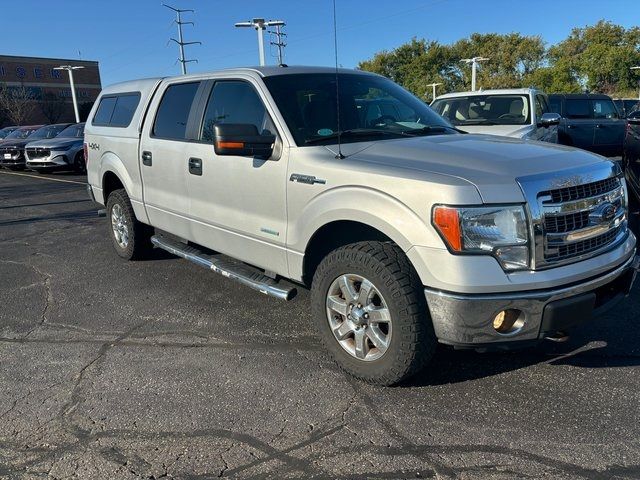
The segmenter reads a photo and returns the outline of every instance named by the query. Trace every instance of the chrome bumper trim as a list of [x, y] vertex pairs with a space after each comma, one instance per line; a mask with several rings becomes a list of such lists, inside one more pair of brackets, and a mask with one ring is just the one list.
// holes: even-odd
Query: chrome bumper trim
[[[613, 281], [630, 270], [634, 271], [629, 289], [633, 284], [637, 273], [640, 269], [640, 257], [634, 253], [620, 265], [607, 273], [587, 281], [565, 287], [547, 290], [486, 294], [460, 294], [424, 288], [426, 297], [436, 335], [441, 343], [470, 346], [539, 339], [541, 334], [540, 329], [545, 307], [548, 303], [590, 292]], [[509, 334], [498, 334], [492, 326], [493, 319], [500, 311], [511, 308], [521, 310], [525, 315], [525, 324], [519, 331]]]

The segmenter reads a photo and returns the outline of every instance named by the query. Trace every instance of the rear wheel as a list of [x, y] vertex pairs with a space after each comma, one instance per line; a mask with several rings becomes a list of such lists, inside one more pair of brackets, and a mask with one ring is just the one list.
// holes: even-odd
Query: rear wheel
[[136, 219], [129, 197], [124, 189], [118, 189], [109, 194], [107, 202], [107, 215], [109, 222], [109, 231], [115, 250], [120, 257], [130, 260], [140, 259], [146, 257], [152, 249], [151, 238], [153, 232], [153, 228], [140, 222]]
[[321, 340], [341, 368], [354, 376], [369, 382], [384, 385], [393, 385], [415, 374], [431, 359], [436, 347], [436, 339], [429, 316], [421, 282], [403, 252], [395, 245], [379, 242], [360, 242], [334, 250], [323, 259], [314, 276], [312, 288], [312, 311]]

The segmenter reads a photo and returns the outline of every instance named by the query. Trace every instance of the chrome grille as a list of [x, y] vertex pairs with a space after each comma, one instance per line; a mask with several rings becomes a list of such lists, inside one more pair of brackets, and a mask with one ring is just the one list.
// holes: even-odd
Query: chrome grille
[[31, 147], [26, 149], [26, 153], [28, 158], [31, 159], [36, 159], [45, 158], [49, 156], [50, 156], [50, 149], [46, 148], [43, 148]]
[[532, 225], [532, 232], [534, 241], [531, 266], [535, 269], [550, 268], [586, 259], [599, 254], [622, 242], [628, 234], [625, 193], [626, 187], [619, 167], [611, 162], [603, 162], [555, 176], [537, 175], [517, 179], [526, 197]]
[[571, 213], [563, 215], [549, 215], [545, 216], [545, 231], [549, 233], [559, 233], [566, 232], [583, 228], [589, 225], [589, 210], [585, 210], [575, 213]]
[[572, 186], [553, 190], [546, 192], [542, 192], [542, 194], [549, 194], [551, 197], [551, 202], [558, 203], [582, 199], [595, 196], [607, 192], [609, 192], [619, 185], [619, 179], [615, 177], [602, 180], [581, 185]]
[[607, 245], [616, 239], [622, 226], [618, 226], [609, 230], [605, 233], [588, 239], [568, 244], [560, 245], [551, 251], [548, 247], [545, 252], [545, 259], [548, 261], [557, 261], [589, 253], [597, 250]]

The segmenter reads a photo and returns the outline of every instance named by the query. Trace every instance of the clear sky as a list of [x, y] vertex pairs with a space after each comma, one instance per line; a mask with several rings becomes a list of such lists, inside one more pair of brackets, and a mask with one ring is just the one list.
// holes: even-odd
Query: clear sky
[[[415, 0], [337, 0], [339, 53], [339, 63], [345, 67], [353, 67], [382, 49], [392, 49], [416, 36], [451, 43], [474, 32], [539, 34], [549, 45], [563, 39], [573, 27], [589, 25], [603, 18], [627, 27], [640, 24], [640, 0]], [[163, 7], [160, 0], [58, 0], [53, 2], [42, 0], [2, 1], [2, 27], [0, 34], [2, 54], [64, 58], [78, 58], [78, 50], [83, 59], [99, 61], [103, 85], [135, 78], [178, 74], [181, 70], [176, 62], [178, 47], [167, 39], [176, 35], [173, 12]], [[200, 40], [204, 45], [187, 47], [187, 58], [198, 58], [199, 64], [189, 64], [189, 72], [213, 70], [226, 67], [258, 64], [257, 42], [255, 30], [234, 28], [233, 23], [256, 17], [286, 20], [287, 43], [285, 61], [289, 64], [333, 65], [332, 0], [165, 0], [176, 7], [196, 9], [195, 14], [187, 14], [185, 20], [194, 20], [195, 26], [185, 25], [185, 40]], [[267, 63], [274, 63], [276, 58], [267, 51]]]

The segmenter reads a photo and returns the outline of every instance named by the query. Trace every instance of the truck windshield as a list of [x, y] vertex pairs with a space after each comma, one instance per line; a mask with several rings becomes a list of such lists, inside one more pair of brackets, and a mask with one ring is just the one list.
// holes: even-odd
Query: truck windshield
[[528, 95], [513, 94], [507, 95], [484, 94], [486, 95], [475, 95], [438, 99], [432, 104], [432, 108], [452, 124], [457, 126], [480, 125], [524, 125], [530, 123], [531, 113], [530, 103]]
[[[424, 103], [390, 80], [372, 75], [339, 73], [338, 78], [339, 98], [336, 95], [336, 75], [331, 73], [323, 74], [311, 73], [307, 74], [286, 74], [266, 77], [264, 81], [274, 99], [298, 146], [337, 143], [338, 129], [344, 134], [340, 139], [344, 143], [424, 135], [457, 133], [445, 120], [434, 112]], [[337, 104], [339, 99], [340, 123], [338, 128]]]

